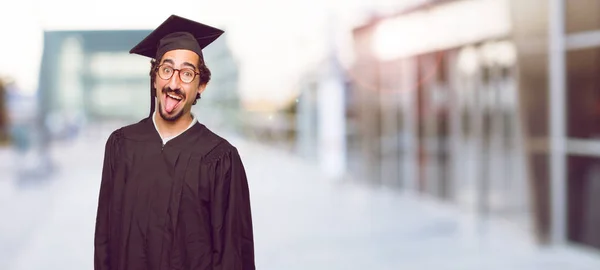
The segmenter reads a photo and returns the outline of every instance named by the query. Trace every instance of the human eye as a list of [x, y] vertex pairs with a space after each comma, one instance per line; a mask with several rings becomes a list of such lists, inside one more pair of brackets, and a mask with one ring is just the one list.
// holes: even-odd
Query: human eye
[[182, 71], [182, 75], [188, 78], [190, 78], [194, 77], [194, 71], [189, 69], [186, 69]]
[[172, 73], [173, 71], [172, 67], [167, 66], [163, 66], [161, 69], [163, 73], [168, 74]]

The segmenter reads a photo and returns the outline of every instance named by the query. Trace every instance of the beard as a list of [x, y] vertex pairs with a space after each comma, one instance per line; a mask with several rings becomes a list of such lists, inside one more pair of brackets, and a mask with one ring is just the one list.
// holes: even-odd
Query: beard
[[160, 101], [159, 104], [159, 113], [161, 117], [165, 120], [170, 122], [174, 122], [181, 118], [183, 116], [184, 112], [183, 108], [182, 110], [181, 110], [177, 113], [173, 115], [168, 115], [164, 110], [162, 106], [160, 106]]
[[162, 100], [161, 98], [157, 98], [158, 102], [158, 111], [160, 115], [165, 121], [174, 122], [181, 118], [184, 114], [185, 110], [185, 104], [186, 100], [185, 97], [185, 93], [179, 89], [174, 90], [168, 87], [164, 87], [161, 92], [161, 93], [164, 97], [167, 93], [172, 93], [178, 96], [183, 97], [183, 100], [180, 102], [184, 102], [184, 104], [179, 104], [184, 107], [182, 107], [177, 113], [170, 115], [165, 111], [164, 106], [162, 106]]

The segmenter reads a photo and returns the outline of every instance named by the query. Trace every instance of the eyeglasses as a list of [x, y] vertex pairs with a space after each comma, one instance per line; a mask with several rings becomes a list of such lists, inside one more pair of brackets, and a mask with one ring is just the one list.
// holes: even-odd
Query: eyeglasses
[[192, 82], [199, 73], [195, 72], [195, 70], [191, 68], [188, 68], [176, 69], [168, 65], [161, 65], [156, 68], [156, 70], [161, 79], [167, 80], [171, 79], [171, 78], [175, 72], [176, 71], [178, 71], [180, 80], [185, 83], [189, 83]]

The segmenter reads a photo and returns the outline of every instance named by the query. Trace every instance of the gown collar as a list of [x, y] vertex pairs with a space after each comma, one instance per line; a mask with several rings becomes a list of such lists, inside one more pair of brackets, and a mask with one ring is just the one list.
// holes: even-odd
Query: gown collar
[[[170, 137], [164, 137], [164, 138], [161, 136], [162, 141], [163, 145], [164, 145], [171, 140], [179, 136], [183, 133], [185, 132], [195, 125], [198, 121], [196, 117], [192, 114], [191, 113], [192, 119], [192, 120], [188, 127], [186, 129], [175, 135]], [[160, 136], [160, 133], [157, 126], [155, 119], [156, 115], [156, 111], [155, 111], [152, 116], [152, 121], [155, 129], [159, 136]]]

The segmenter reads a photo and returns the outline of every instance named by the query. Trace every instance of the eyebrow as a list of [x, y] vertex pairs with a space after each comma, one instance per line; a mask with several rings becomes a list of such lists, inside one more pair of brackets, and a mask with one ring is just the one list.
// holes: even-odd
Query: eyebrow
[[[182, 63], [183, 66], [187, 66], [193, 68], [195, 70], [197, 69], [196, 66], [191, 63], [187, 62]], [[168, 63], [172, 65], [174, 65], [174, 61], [170, 59], [165, 59], [161, 62], [164, 64], [164, 63]]]
[[191, 63], [187, 62], [183, 62], [185, 63], [182, 63], [182, 65], [191, 67], [192, 68], [195, 70], [196, 70], [196, 66]]

